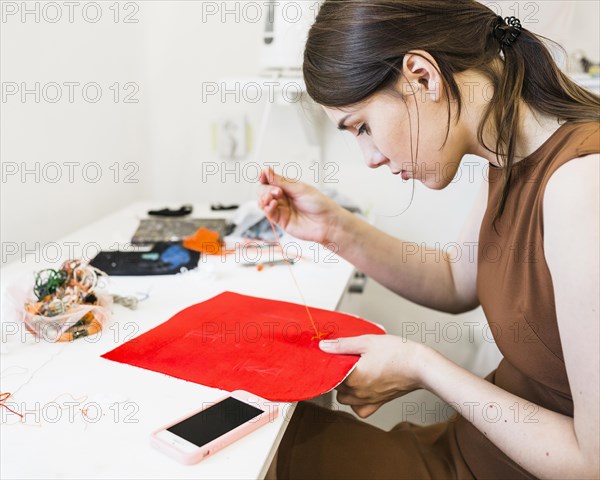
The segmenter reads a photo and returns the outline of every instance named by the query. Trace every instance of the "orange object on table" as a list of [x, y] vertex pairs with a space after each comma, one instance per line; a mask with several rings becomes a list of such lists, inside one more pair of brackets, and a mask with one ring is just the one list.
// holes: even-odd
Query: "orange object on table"
[[184, 239], [183, 246], [188, 249], [209, 255], [221, 255], [223, 243], [219, 239], [219, 233], [202, 227], [194, 234]]

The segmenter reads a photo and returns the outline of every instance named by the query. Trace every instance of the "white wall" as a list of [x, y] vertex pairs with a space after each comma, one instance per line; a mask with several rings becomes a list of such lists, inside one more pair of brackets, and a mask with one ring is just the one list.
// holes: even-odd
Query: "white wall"
[[[152, 134], [149, 140], [150, 159], [154, 174], [149, 185], [153, 198], [162, 201], [181, 201], [240, 202], [253, 198], [254, 186], [251, 182], [257, 170], [244, 167], [253, 160], [251, 153], [240, 163], [226, 161], [218, 157], [213, 148], [212, 132], [214, 123], [228, 116], [246, 116], [253, 132], [252, 139], [256, 143], [260, 120], [268, 99], [266, 90], [255, 104], [255, 90], [245, 91], [246, 83], [242, 80], [239, 88], [227, 92], [223, 82], [227, 78], [240, 79], [257, 76], [260, 71], [259, 60], [264, 22], [246, 21], [238, 2], [228, 2], [231, 13], [222, 18], [221, 14], [209, 15], [201, 2], [174, 2], [167, 9], [164, 2], [149, 2], [144, 5], [146, 34], [147, 76], [149, 80], [149, 94], [152, 99], [148, 115]], [[282, 164], [305, 150], [298, 116], [294, 108], [274, 107], [260, 161], [278, 161]], [[216, 94], [202, 95], [210, 85], [219, 89]], [[219, 169], [217, 174], [209, 174], [207, 163]], [[222, 5], [219, 1], [218, 8], [222, 13]]]
[[[55, 11], [43, 11], [45, 2], [24, 2], [29, 9], [40, 7], [40, 23], [30, 14], [23, 20], [3, 9], [1, 40], [1, 79], [4, 86], [9, 82], [46, 85], [50, 82], [97, 82], [103, 89], [103, 99], [95, 105], [84, 100], [77, 89], [74, 103], [68, 103], [66, 86], [61, 101], [36, 103], [30, 94], [24, 103], [14, 94], [1, 103], [1, 155], [5, 174], [24, 163], [54, 177], [56, 170], [43, 166], [56, 161], [62, 168], [63, 179], [58, 183], [28, 175], [23, 183], [19, 175], [2, 176], [2, 241], [28, 245], [53, 239], [141, 196], [162, 202], [205, 201], [239, 202], [252, 197], [253, 185], [230, 174], [225, 182], [217, 175], [202, 179], [202, 162], [221, 162], [214, 154], [212, 144], [212, 123], [225, 115], [247, 115], [255, 134], [265, 103], [235, 102], [230, 94], [225, 104], [216, 95], [204, 102], [201, 91], [205, 82], [220, 82], [223, 78], [258, 74], [263, 21], [251, 22], [239, 15], [207, 15], [206, 3], [243, 12], [244, 2], [144, 1], [120, 3], [119, 22], [115, 23], [112, 3], [102, 2], [102, 19], [93, 24], [77, 9], [71, 24], [66, 6], [62, 5], [62, 19], [51, 24]], [[534, 2], [522, 2], [518, 13], [513, 2], [489, 2], [504, 15], [519, 13], [527, 27], [560, 40], [570, 49], [583, 48], [592, 59], [600, 58], [597, 24], [599, 5], [596, 1]], [[380, 172], [366, 171], [355, 144], [328, 125], [325, 132], [325, 160], [340, 164], [337, 188], [360, 199], [364, 206], [385, 214], [398, 213], [407, 203], [409, 186]], [[474, 191], [474, 185], [456, 185], [444, 192], [434, 192], [418, 187], [413, 207], [400, 219], [380, 219], [380, 225], [402, 235], [436, 239], [454, 236]], [[275, 108], [261, 159], [280, 162], [297, 161], [307, 155], [299, 116], [290, 108]], [[125, 83], [134, 82], [139, 88], [137, 104], [113, 103], [110, 87], [115, 82]], [[134, 176], [138, 183], [115, 182], [111, 167], [116, 161], [123, 175], [125, 163], [134, 162], [139, 169]], [[102, 168], [102, 178], [97, 184], [84, 180], [80, 167], [96, 161]], [[69, 183], [67, 162], [79, 162], [74, 183]], [[124, 23], [127, 14], [138, 23]], [[17, 5], [21, 10], [22, 2], [2, 2]], [[311, 175], [306, 164], [305, 176]]]
[[[238, 76], [242, 78], [258, 74], [263, 22], [245, 21], [243, 15], [227, 14], [223, 20], [219, 15], [202, 16], [206, 11], [199, 2], [171, 2], [168, 9], [163, 1], [144, 3], [144, 23], [146, 30], [148, 91], [151, 98], [148, 116], [150, 125], [149, 153], [154, 174], [148, 187], [154, 197], [161, 200], [183, 201], [191, 198], [214, 201], [240, 201], [251, 197], [253, 191], [243, 177], [237, 182], [234, 175], [229, 175], [224, 183], [219, 175], [202, 178], [202, 162], [222, 162], [213, 154], [211, 138], [212, 122], [226, 115], [247, 114], [256, 135], [264, 101], [256, 104], [236, 100], [229, 94], [225, 104], [216, 95], [203, 102], [202, 87], [206, 82], [220, 83], [223, 78]], [[363, 205], [382, 213], [398, 213], [391, 205], [402, 207], [408, 202], [408, 185], [399, 185], [398, 178], [391, 178], [383, 172], [366, 172], [354, 143], [327, 125], [325, 135], [325, 161], [340, 164], [337, 188], [362, 200]], [[597, 31], [590, 19], [598, 8], [598, 3], [589, 1], [571, 2], [535, 2], [520, 2], [519, 11], [512, 2], [497, 2], [503, 15], [521, 14], [526, 27], [562, 41], [571, 49], [585, 47], [592, 59], [597, 53]], [[445, 193], [434, 192], [418, 187], [416, 200], [400, 230], [407, 233], [430, 231], [430, 238], [439, 238], [437, 231], [450, 236], [455, 234], [463, 212], [476, 188], [468, 185], [455, 185]], [[296, 161], [305, 153], [303, 132], [293, 108], [275, 110], [261, 161]], [[422, 219], [419, 208], [429, 210], [444, 205], [440, 222], [416, 226], [408, 216]], [[383, 222], [393, 228], [396, 223], [391, 219]], [[234, 2], [229, 2], [229, 7], [235, 12]], [[367, 181], [374, 188], [364, 188]], [[457, 198], [459, 203], [453, 205], [452, 198]], [[306, 179], [311, 176], [306, 167]], [[435, 224], [436, 232], [429, 230]]]
[[[142, 196], [146, 178], [150, 175], [146, 161], [148, 132], [145, 117], [148, 98], [143, 85], [145, 43], [141, 24], [115, 22], [107, 2], [102, 2], [99, 21], [92, 23], [97, 14], [94, 9], [73, 11], [72, 24], [67, 9], [44, 9], [44, 2], [28, 2], [26, 7], [39, 14], [9, 15], [9, 5], [21, 10], [22, 2], [2, 2], [0, 78], [5, 96], [1, 104], [1, 139], [0, 154], [2, 163], [1, 204], [1, 233], [4, 261], [18, 260], [22, 254], [45, 244]], [[141, 90], [129, 100], [138, 99], [138, 103], [124, 103], [124, 95], [133, 92], [135, 85], [124, 88], [126, 82], [134, 82]], [[35, 92], [37, 82], [39, 98], [34, 93], [21, 98], [22, 84]], [[92, 87], [83, 92], [83, 86], [93, 83], [99, 86], [102, 96], [94, 103], [97, 89]], [[17, 95], [7, 95], [13, 84], [19, 85]], [[66, 82], [75, 82], [72, 100]], [[25, 169], [35, 172], [21, 177]], [[59, 12], [62, 18], [53, 23]], [[60, 89], [51, 86], [58, 83]]]

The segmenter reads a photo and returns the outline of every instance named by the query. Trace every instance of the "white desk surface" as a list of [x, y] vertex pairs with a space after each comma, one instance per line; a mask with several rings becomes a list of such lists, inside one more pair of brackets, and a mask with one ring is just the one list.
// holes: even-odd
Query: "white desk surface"
[[[218, 398], [224, 392], [135, 367], [102, 359], [100, 355], [167, 320], [184, 308], [225, 291], [301, 303], [286, 265], [266, 268], [262, 271], [237, 264], [233, 256], [223, 263], [218, 256], [200, 262], [198, 270], [179, 275], [162, 277], [114, 277], [110, 279], [108, 291], [122, 295], [146, 292], [149, 296], [134, 312], [116, 304], [109, 323], [99, 335], [66, 343], [50, 343], [37, 340], [12, 318], [2, 317], [2, 345], [0, 373], [0, 391], [14, 394], [5, 404], [26, 415], [25, 424], [5, 408], [0, 407], [0, 474], [2, 478], [128, 478], [151, 479], [155, 478], [250, 479], [263, 478], [296, 404], [280, 404], [282, 416], [204, 461], [192, 466], [183, 466], [149, 446], [149, 435], [155, 429]], [[1, 285], [3, 292], [26, 274], [32, 282], [32, 273], [48, 267], [57, 267], [72, 253], [89, 259], [97, 250], [98, 244], [104, 249], [127, 243], [148, 209], [166, 206], [162, 204], [137, 203], [98, 221], [56, 242], [65, 255], [54, 263], [38, 262], [33, 254], [14, 261], [1, 270]], [[304, 258], [292, 267], [308, 304], [320, 308], [335, 310], [353, 273], [352, 265], [339, 258], [324, 260], [328, 250], [303, 247]], [[193, 217], [227, 217], [229, 212], [210, 212], [206, 206], [196, 205]], [[45, 256], [56, 256], [55, 252], [48, 247]]]

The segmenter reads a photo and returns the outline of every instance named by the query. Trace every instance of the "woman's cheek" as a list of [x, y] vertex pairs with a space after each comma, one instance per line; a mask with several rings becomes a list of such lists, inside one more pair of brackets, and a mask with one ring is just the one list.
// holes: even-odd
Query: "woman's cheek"
[[380, 142], [382, 143], [377, 143], [379, 152], [385, 157], [391, 161], [392, 165], [405, 169], [405, 166], [400, 159], [406, 158], [410, 158], [410, 152], [404, 152], [403, 149], [399, 148], [398, 145], [391, 144], [388, 142]]

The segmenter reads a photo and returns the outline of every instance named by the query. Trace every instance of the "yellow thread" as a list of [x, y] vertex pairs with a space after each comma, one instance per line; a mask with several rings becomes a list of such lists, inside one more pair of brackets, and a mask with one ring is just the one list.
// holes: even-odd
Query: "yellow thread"
[[[285, 261], [292, 278], [303, 303], [315, 334], [312, 339], [320, 339], [324, 338], [326, 334], [319, 331], [315, 323], [309, 308], [302, 292], [294, 274], [291, 265], [286, 256], [284, 252], [283, 257]], [[265, 211], [265, 215], [270, 224], [278, 244], [283, 250], [280, 240], [275, 227], [273, 223]]]
[[[262, 163], [260, 160], [260, 155], [265, 139], [268, 121], [272, 106], [272, 102], [268, 101], [265, 110], [263, 114], [256, 144], [256, 149], [254, 153], [257, 163]], [[312, 337], [313, 340], [323, 338], [326, 334], [319, 332], [317, 328], [305, 299], [293, 272], [293, 271], [284, 251], [283, 256], [296, 287], [297, 290], [301, 298], [312, 326], [315, 332], [315, 336]], [[270, 224], [279, 247], [282, 248], [280, 240], [275, 227], [273, 223], [266, 212], [263, 208], [266, 217]]]

